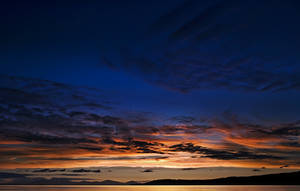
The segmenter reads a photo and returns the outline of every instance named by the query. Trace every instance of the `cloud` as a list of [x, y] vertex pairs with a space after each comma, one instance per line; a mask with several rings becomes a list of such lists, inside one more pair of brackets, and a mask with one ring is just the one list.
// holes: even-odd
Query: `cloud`
[[34, 170], [31, 172], [38, 173], [44, 173], [59, 172], [64, 172], [67, 170], [65, 169], [51, 169], [45, 168], [47, 169], [42, 169]]
[[11, 129], [2, 129], [1, 131], [0, 129], [0, 133], [3, 137], [3, 139], [8, 139], [11, 137], [15, 139], [16, 140], [27, 142], [34, 142], [48, 144], [54, 143], [59, 144], [69, 144], [88, 143], [97, 143], [97, 142], [90, 139], [84, 138], [78, 138], [70, 137], [62, 136], [64, 137], [59, 136], [47, 135], [48, 134], [37, 133], [19, 130], [16, 130], [12, 132]]
[[181, 123], [185, 124], [194, 122], [196, 119], [194, 117], [188, 116], [174, 116], [176, 117], [172, 117], [171, 120], [173, 120], [179, 123]]
[[300, 5], [295, 1], [279, 2], [281, 1], [272, 2], [265, 0], [257, 2], [247, 1], [235, 1], [226, 0], [222, 1], [187, 1], [172, 11], [161, 16], [149, 29], [149, 33], [135, 47], [131, 46], [122, 52], [120, 60], [113, 62], [115, 58], [105, 57], [110, 66], [127, 70], [153, 84], [183, 92], [200, 89], [221, 89], [255, 91], [282, 91], [291, 89], [299, 90], [300, 79], [298, 75], [300, 70], [299, 59], [299, 35], [300, 29], [296, 24], [300, 18], [300, 14], [294, 9]]
[[110, 150], [117, 151], [136, 150], [137, 152], [144, 153], [158, 153], [163, 154], [163, 152], [160, 152], [153, 149], [158, 146], [162, 146], [162, 144], [160, 143], [155, 142], [137, 141], [133, 139], [128, 139], [130, 140], [119, 142], [121, 141], [116, 141], [110, 138], [106, 138], [102, 140], [103, 143], [119, 146], [117, 147], [111, 147]]
[[95, 147], [88, 147], [81, 146], [77, 147], [80, 149], [87, 150], [93, 152], [99, 152], [103, 150], [103, 148], [99, 146]]
[[181, 170], [185, 171], [196, 170], [199, 168], [182, 168]]
[[[94, 97], [92, 92], [83, 88], [70, 86], [42, 80], [38, 81], [29, 79], [1, 77], [2, 82], [0, 86], [5, 91], [0, 91], [0, 100], [5, 100], [0, 103], [0, 155], [1, 167], [12, 166], [23, 167], [32, 163], [33, 167], [47, 167], [37, 171], [53, 172], [53, 169], [46, 170], [50, 166], [62, 163], [66, 166], [75, 164], [84, 166], [99, 161], [104, 164], [115, 165], [126, 164], [133, 165], [142, 164], [143, 160], [152, 165], [158, 161], [163, 165], [171, 163], [184, 163], [186, 159], [181, 156], [182, 151], [189, 155], [189, 159], [197, 167], [203, 159], [211, 159], [225, 162], [231, 160], [253, 163], [259, 162], [263, 165], [275, 165], [280, 168], [283, 161], [287, 164], [296, 164], [299, 158], [299, 121], [280, 124], [258, 124], [243, 119], [239, 119], [238, 115], [226, 115], [220, 118], [201, 120], [188, 116], [181, 116], [169, 117], [157, 124], [153, 123], [154, 119], [143, 113], [139, 115], [121, 115], [111, 109], [101, 107], [97, 110], [87, 107], [85, 103], [98, 103], [103, 104], [108, 103], [100, 96], [99, 100]], [[23, 96], [14, 95], [19, 93]]]
[[[87, 157], [57, 157], [53, 158], [47, 157], [30, 157], [22, 158], [24, 161], [24, 159], [29, 160], [34, 160], [53, 161], [119, 161], [138, 160], [149, 160], [153, 159], [157, 160], [170, 158], [167, 156], [153, 155], [149, 155], [143, 156], [143, 155], [141, 156], [133, 156], [115, 157], [99, 157], [95, 156]], [[79, 169], [79, 171], [83, 171], [86, 169]], [[52, 171], [51, 169], [50, 171]]]
[[280, 166], [280, 168], [286, 168], [290, 166], [288, 165], [282, 165], [284, 166]]
[[203, 156], [202, 157], [217, 159], [226, 160], [242, 160], [255, 159], [253, 160], [260, 159], [271, 159], [275, 160], [282, 159], [282, 157], [269, 155], [261, 154], [255, 152], [247, 151], [234, 151], [220, 150], [212, 149], [200, 146], [197, 146], [191, 143], [187, 143], [185, 144], [179, 144], [170, 146], [170, 151], [178, 151], [194, 153], [202, 154]]
[[153, 170], [151, 169], [146, 169], [143, 171], [144, 173], [153, 172]]
[[260, 169], [254, 169], [251, 171], [256, 172], [260, 172], [262, 170]]
[[94, 170], [90, 169], [74, 169], [76, 170], [72, 170], [72, 172], [77, 173], [90, 173], [88, 172], [95, 173], [99, 173], [102, 171], [99, 169]]
[[298, 147], [299, 148], [300, 147], [300, 143], [295, 141], [290, 141], [292, 142], [281, 142], [280, 144], [284, 146], [293, 147]]
[[0, 172], [0, 177], [1, 179], [16, 178], [25, 178], [26, 176], [22, 174], [12, 173], [4, 172]]
[[[27, 178], [18, 178], [12, 179], [7, 182], [3, 183], [6, 185], [69, 185], [78, 184], [78, 181], [83, 182], [81, 181], [89, 180], [91, 179], [86, 178], [53, 178], [49, 179], [43, 178], [31, 178], [25, 177]], [[2, 183], [0, 183], [0, 184], [4, 184]]]
[[73, 173], [69, 174], [64, 173], [62, 174], [56, 174], [59, 176], [68, 176], [66, 177], [71, 176], [71, 177], [74, 176], [82, 176], [82, 174], [77, 174]]
[[[0, 172], [0, 184], [9, 185], [56, 185], [77, 184], [74, 182], [90, 180], [92, 179], [86, 178], [50, 178], [50, 179], [42, 177], [31, 177], [31, 175], [27, 174], [23, 174], [8, 172]], [[39, 169], [41, 170], [31, 171], [35, 173], [44, 172], [62, 172], [59, 170], [66, 170], [64, 169]], [[67, 174], [62, 176], [67, 176], [72, 175], [70, 174]], [[73, 175], [71, 176], [76, 176], [76, 174], [72, 174]]]

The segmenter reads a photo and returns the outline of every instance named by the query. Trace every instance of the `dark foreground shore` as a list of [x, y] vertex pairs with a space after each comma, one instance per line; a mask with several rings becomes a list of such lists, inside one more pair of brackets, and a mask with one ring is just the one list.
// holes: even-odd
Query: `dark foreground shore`
[[146, 183], [146, 185], [300, 185], [300, 171], [296, 171], [298, 172], [287, 173], [273, 174], [256, 176], [242, 177], [232, 177], [222, 178], [207, 180], [183, 180], [167, 179], [157, 180], [151, 181]]

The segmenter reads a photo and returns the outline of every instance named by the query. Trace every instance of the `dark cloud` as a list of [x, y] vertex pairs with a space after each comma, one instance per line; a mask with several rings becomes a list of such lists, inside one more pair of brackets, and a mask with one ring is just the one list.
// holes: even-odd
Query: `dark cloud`
[[95, 169], [97, 170], [91, 169], [74, 169], [76, 170], [72, 170], [72, 172], [77, 173], [99, 173], [102, 171], [99, 169]]
[[[0, 184], [9, 185], [63, 185], [74, 184], [74, 181], [82, 181], [89, 180], [91, 179], [83, 178], [52, 178], [48, 179], [39, 177], [40, 178], [29, 177], [29, 175], [27, 174], [10, 173], [4, 172], [0, 172]], [[46, 170], [50, 170], [52, 169], [48, 169]]]
[[[245, 1], [225, 0], [223, 1], [188, 1], [158, 19], [156, 23], [149, 27], [149, 34], [135, 47], [128, 47], [128, 50], [121, 52], [122, 58], [116, 62], [112, 61], [104, 62], [115, 68], [121, 68], [129, 71], [154, 84], [184, 92], [197, 89], [211, 89], [218, 88], [257, 91], [279, 91], [291, 89], [299, 90], [300, 82], [298, 75], [300, 69], [299, 62], [300, 58], [298, 54], [300, 41], [298, 34], [300, 29], [296, 24], [300, 18], [300, 14], [295, 7], [299, 7], [299, 3], [295, 1], [274, 1], [263, 0], [258, 2], [254, 1]], [[109, 57], [105, 60], [115, 60]]]
[[110, 138], [106, 138], [102, 140], [103, 143], [119, 146], [117, 147], [111, 147], [110, 150], [117, 151], [136, 150], [141, 153], [156, 153], [163, 154], [163, 152], [158, 151], [154, 150], [157, 148], [155, 147], [163, 146], [163, 144], [155, 142], [138, 141], [136, 140], [130, 139], [127, 141], [119, 142], [121, 141], [116, 141]]
[[256, 172], [260, 172], [262, 170], [260, 169], [254, 169], [251, 171]]
[[26, 176], [26, 175], [14, 173], [2, 172], [0, 172], [0, 177], [1, 179], [16, 178], [25, 178]]
[[49, 179], [43, 178], [33, 178], [27, 177], [25, 178], [16, 178], [4, 183], [0, 183], [0, 184], [11, 185], [69, 185], [78, 184], [78, 181], [82, 182], [83, 181], [87, 181], [91, 179], [85, 178], [53, 178]]
[[256, 153], [258, 152], [242, 151], [232, 151], [220, 150], [212, 149], [200, 146], [197, 146], [191, 143], [187, 143], [185, 144], [179, 144], [170, 146], [170, 151], [179, 151], [184, 152], [195, 153], [203, 155], [202, 157], [224, 160], [241, 160], [254, 159], [252, 160], [261, 159], [282, 159], [282, 157], [269, 155], [262, 154]]
[[59, 176], [72, 176], [70, 177], [75, 176], [82, 176], [82, 174], [78, 174], [72, 173], [68, 174], [64, 173], [62, 174], [56, 174]]
[[[233, 135], [230, 137], [235, 138], [239, 137], [239, 139], [243, 139], [241, 138], [248, 139], [272, 139], [277, 140], [277, 143], [273, 143], [279, 145], [291, 147], [297, 147], [299, 146], [298, 142], [297, 142], [299, 138], [298, 137], [300, 134], [299, 125], [299, 121], [295, 121], [297, 122], [272, 125], [267, 125], [249, 124], [238, 122], [235, 124], [225, 124], [221, 125], [220, 129], [222, 129], [226, 131], [234, 131], [238, 133], [238, 137]], [[244, 131], [240, 131], [237, 127], [243, 127]]]
[[[29, 161], [34, 161], [42, 164], [55, 162], [106, 160], [116, 161], [121, 160], [158, 160], [176, 157], [176, 152], [187, 152], [196, 154], [192, 157], [204, 157], [222, 160], [248, 160], [255, 161], [268, 159], [273, 162], [279, 159], [288, 160], [287, 164], [294, 164], [299, 157], [299, 152], [274, 148], [268, 148], [272, 145], [290, 148], [299, 147], [299, 121], [282, 124], [269, 125], [250, 123], [245, 123], [236, 116], [228, 113], [224, 118], [200, 121], [191, 116], [176, 116], [167, 120], [156, 125], [144, 122], [152, 120], [146, 112], [139, 115], [134, 114], [118, 115], [114, 113], [108, 113], [104, 107], [97, 110], [86, 108], [85, 103], [99, 102], [108, 103], [100, 97], [99, 101], [93, 95], [95, 90], [88, 90], [84, 88], [69, 86], [47, 81], [38, 81], [30, 79], [2, 77], [0, 87], [4, 89], [0, 93], [0, 100], [7, 100], [0, 103], [0, 139], [6, 144], [1, 144], [0, 161], [17, 164], [25, 164]], [[214, 149], [214, 147], [202, 147], [200, 142], [192, 144], [192, 140], [200, 140], [205, 143], [213, 141], [223, 149]], [[266, 140], [266, 142], [258, 143], [261, 148], [255, 148], [251, 145], [247, 145], [246, 139], [253, 140]], [[182, 144], [170, 146], [169, 141], [176, 141]], [[125, 153], [136, 154], [141, 156], [130, 156]], [[106, 154], [113, 154], [109, 157], [102, 157]], [[74, 156], [75, 152], [79, 156]], [[118, 156], [122, 152], [122, 157]], [[16, 142], [19, 144], [10, 144]]]
[[288, 142], [280, 142], [279, 145], [290, 147], [293, 147], [296, 148], [294, 147], [299, 148], [300, 147], [300, 143], [295, 141], [290, 141]]
[[111, 152], [112, 151], [125, 152], [131, 150], [131, 148], [129, 147], [110, 147]]
[[34, 170], [31, 172], [38, 173], [45, 173], [60, 172], [64, 172], [67, 170], [65, 169], [51, 169], [45, 168], [47, 169], [40, 169]]
[[[259, 133], [263, 135], [276, 136], [285, 136], [283, 137], [295, 136], [295, 137], [300, 135], [300, 125], [298, 121], [297, 123], [293, 124], [285, 124], [282, 126], [277, 128], [269, 129], [271, 128], [259, 129], [253, 129], [253, 133], [255, 133], [259, 134]], [[288, 125], [289, 126], [284, 126], [284, 125]]]
[[89, 143], [97, 143], [97, 142], [87, 138], [78, 138], [63, 136], [51, 135], [43, 134], [39, 132], [32, 132], [19, 130], [15, 129], [13, 132], [11, 129], [3, 129], [1, 130], [0, 131], [0, 136], [2, 136], [4, 140], [5, 139], [10, 139], [10, 138], [21, 141], [28, 142], [33, 142], [49, 144], [53, 143], [58, 144], [70, 144]]
[[38, 112], [44, 111], [43, 114], [50, 110], [53, 112], [65, 111], [63, 107], [69, 106], [67, 109], [75, 109], [79, 107], [82, 109], [88, 109], [89, 105], [93, 105], [91, 109], [95, 108], [96, 105], [100, 106], [102, 105], [105, 107], [98, 107], [98, 109], [103, 110], [107, 110], [107, 107], [111, 107], [111, 103], [106, 97], [100, 90], [84, 87], [77, 87], [54, 82], [45, 80], [36, 79], [10, 76], [0, 75], [0, 87], [1, 89], [0, 100], [6, 101], [4, 103], [8, 104], [24, 106], [32, 106], [31, 108]]
[[185, 123], [183, 124], [187, 123], [191, 123], [195, 121], [196, 119], [194, 117], [188, 116], [177, 116], [173, 117], [170, 119], [180, 123]]
[[98, 146], [99, 147], [87, 147], [81, 146], [77, 148], [81, 149], [86, 150], [93, 152], [99, 152], [103, 150], [103, 148]]
[[[91, 179], [85, 178], [49, 178], [51, 179], [40, 177], [31, 177], [31, 175], [27, 174], [21, 174], [9, 172], [0, 172], [0, 184], [9, 185], [66, 185], [77, 184], [73, 181], [86, 181]], [[42, 172], [63, 172], [60, 170], [66, 170], [64, 169], [39, 169], [41, 173]], [[68, 176], [71, 174], [61, 174], [64, 176]], [[76, 174], [72, 174], [72, 176], [76, 176]], [[36, 171], [31, 171], [34, 172]]]
[[286, 168], [290, 166], [288, 165], [282, 165], [284, 166], [280, 166], [280, 168]]
[[[99, 146], [100, 141], [98, 137], [102, 137], [102, 143], [121, 146], [125, 146], [113, 149], [115, 150], [137, 150], [142, 153], [159, 153], [151, 147], [158, 145], [150, 142], [136, 140], [132, 139], [133, 128], [128, 126], [131, 120], [126, 120], [118, 117], [107, 115], [100, 115], [87, 108], [85, 102], [89, 103], [96, 98], [90, 95], [98, 90], [93, 90], [69, 86], [53, 82], [40, 80], [38, 81], [31, 79], [1, 76], [3, 91], [1, 91], [0, 99], [3, 100], [0, 109], [2, 114], [0, 120], [0, 137], [4, 140], [10, 140], [47, 145], [54, 144], [65, 145], [65, 148], [79, 149], [94, 152], [98, 152], [103, 151], [103, 147]], [[134, 135], [136, 138], [144, 133], [140, 132]], [[115, 142], [114, 137], [123, 140]], [[100, 101], [106, 103], [102, 99], [100, 95]], [[13, 90], [5, 87], [14, 87]], [[141, 120], [141, 114], [137, 117]], [[139, 123], [136, 119], [133, 123]], [[75, 107], [73, 102], [77, 103]], [[81, 108], [73, 108], [79, 106]], [[146, 120], [145, 117], [142, 121]], [[61, 96], [62, 92], [64, 96]]]
[[104, 160], [141, 160], [154, 159], [158, 160], [162, 159], [166, 159], [170, 157], [166, 156], [164, 156], [152, 155], [151, 157], [151, 155], [149, 156], [141, 156], [125, 157], [118, 157], [104, 158]]
[[181, 170], [185, 171], [196, 170], [199, 168], [182, 168]]
[[[90, 157], [57, 157], [53, 158], [47, 157], [27, 157], [23, 159], [32, 160], [37, 160], [54, 161], [95, 161], [100, 160], [98, 161], [105, 160], [103, 161], [109, 160], [113, 161], [124, 160], [142, 160], [153, 159], [157, 160], [170, 158], [168, 156], [154, 155], [151, 155], [147, 156], [133, 156], [115, 157], [98, 157], [94, 156]], [[80, 168], [79, 170], [81, 170]]]
[[211, 126], [205, 125], [196, 125], [190, 124], [192, 125], [166, 125], [159, 127], [158, 132], [159, 132], [163, 134], [176, 134], [180, 132], [182, 132], [186, 134], [198, 134], [205, 133], [207, 130], [211, 128]]
[[149, 172], [153, 172], [153, 170], [151, 169], [146, 169], [142, 172], [146, 173]]

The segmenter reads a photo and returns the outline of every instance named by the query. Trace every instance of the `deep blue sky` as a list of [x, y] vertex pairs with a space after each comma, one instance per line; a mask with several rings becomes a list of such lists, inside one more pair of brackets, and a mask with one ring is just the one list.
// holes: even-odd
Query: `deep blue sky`
[[[300, 104], [297, 98], [300, 94], [292, 88], [285, 91], [262, 91], [243, 89], [239, 87], [216, 87], [212, 84], [207, 84], [208, 88], [196, 87], [187, 92], [177, 91], [175, 86], [165, 83], [152, 83], [147, 74], [140, 71], [138, 66], [134, 69], [130, 69], [129, 65], [118, 67], [122, 61], [120, 53], [123, 49], [138, 49], [137, 54], [151, 59], [159, 55], [160, 49], [150, 52], [147, 48], [152, 42], [157, 41], [156, 46], [165, 46], [164, 36], [155, 34], [149, 35], [152, 26], [161, 17], [167, 20], [157, 30], [163, 31], [172, 30], [172, 17], [172, 10], [183, 12], [174, 16], [173, 24], [185, 22], [192, 14], [205, 8], [210, 3], [194, 3], [199, 9], [193, 8], [188, 15], [187, 13], [192, 6], [184, 4], [182, 10], [177, 9], [185, 2], [181, 0], [173, 1], [107, 1], [70, 2], [66, 1], [48, 1], [44, 2], [34, 1], [9, 1], [2, 3], [1, 10], [2, 29], [1, 34], [1, 73], [14, 76], [21, 76], [45, 79], [76, 85], [95, 87], [106, 91], [117, 92], [123, 103], [127, 103], [129, 107], [137, 108], [141, 110], [183, 115], [195, 115], [195, 116], [220, 114], [225, 111], [231, 111], [235, 113], [249, 114], [269, 120], [293, 120], [299, 112]], [[292, 45], [286, 49], [274, 48], [273, 52], [269, 50], [272, 41], [276, 46], [281, 46], [285, 41], [276, 37], [283, 37], [290, 41], [289, 32], [296, 27], [293, 22], [297, 17], [291, 13], [287, 14], [290, 2], [284, 4], [281, 16], [272, 16], [274, 20], [278, 17], [287, 17], [291, 23], [280, 27], [288, 27], [275, 34], [264, 34], [281, 25], [273, 23], [259, 34], [255, 36], [249, 34], [258, 30], [254, 27], [261, 27], [261, 23], [246, 23], [250, 21], [256, 22], [254, 17], [244, 21], [236, 19], [228, 23], [234, 30], [225, 37], [237, 41], [236, 36], [249, 38], [240, 41], [247, 41], [257, 38], [257, 46], [245, 50], [255, 56], [259, 52], [267, 54], [283, 50], [290, 52], [292, 56], [288, 57], [282, 51], [281, 64], [289, 64], [284, 70], [292, 70], [299, 68], [297, 63], [290, 63], [289, 59], [294, 59], [292, 52], [296, 50]], [[270, 12], [276, 12], [280, 3], [276, 2], [271, 10], [265, 9], [263, 15], [268, 21]], [[263, 72], [277, 70], [276, 63], [266, 65], [262, 64]], [[208, 19], [212, 18], [212, 22], [227, 23], [226, 18], [214, 18], [208, 14]], [[240, 21], [251, 27], [248, 31], [244, 32], [239, 26]], [[117, 67], [108, 67], [103, 61], [103, 56], [111, 62]], [[215, 70], [218, 76], [218, 66], [211, 65], [209, 69], [205, 67], [201, 70]], [[226, 59], [222, 52], [218, 57], [218, 50], [213, 50], [216, 58]], [[183, 86], [197, 86], [198, 81], [190, 81], [188, 85], [184, 82]], [[228, 32], [225, 27], [221, 27], [219, 32], [222, 39], [222, 29], [226, 36]], [[205, 46], [207, 50], [218, 44], [211, 43]], [[236, 57], [245, 53], [233, 50]], [[268, 2], [256, 3], [261, 6], [268, 6]], [[249, 2], [245, 2], [240, 8], [242, 11]], [[246, 13], [243, 19], [247, 19], [252, 11]], [[243, 71], [240, 75], [254, 75]], [[170, 69], [162, 63], [158, 63], [163, 68]], [[174, 79], [177, 84], [185, 80]], [[201, 48], [189, 48], [192, 50], [201, 51]], [[238, 33], [234, 33], [235, 23], [237, 27]], [[188, 29], [186, 35], [194, 32]], [[180, 43], [176, 43], [172, 46], [179, 47]], [[232, 11], [227, 18], [230, 19], [230, 15], [236, 13]], [[262, 41], [261, 38], [271, 38]], [[258, 56], [254, 60], [260, 61]], [[226, 81], [227, 76], [221, 80]], [[254, 3], [250, 3], [252, 9]], [[213, 28], [211, 33], [215, 34]], [[239, 44], [244, 42], [235, 42]]]
[[[95, 166], [108, 167], [115, 166], [138, 167], [175, 167], [190, 168], [223, 166], [228, 168], [224, 175], [240, 175], [271, 172], [268, 168], [275, 168], [275, 172], [288, 168], [300, 169], [300, 117], [300, 35], [300, 2], [291, 0], [211, 0], [207, 1], [193, 0], [78, 0], [37, 1], [8, 0], [0, 2], [0, 131], [0, 168], [77, 168]], [[127, 172], [138, 171], [135, 178], [146, 180], [155, 178], [157, 170], [145, 169], [151, 176], [145, 176], [139, 168], [133, 168]], [[188, 171], [178, 172], [178, 178], [191, 177], [198, 178], [205, 177], [206, 169], [199, 169], [199, 174]], [[169, 178], [173, 170], [161, 169], [161, 178]], [[220, 176], [218, 171], [213, 171], [212, 177]], [[93, 170], [89, 169], [91, 177], [95, 178]], [[110, 177], [117, 178], [118, 170]], [[70, 169], [66, 169], [68, 173], [77, 172]], [[126, 172], [120, 168], [121, 172], [127, 176]], [[37, 170], [27, 171], [34, 174]], [[254, 171], [248, 168], [260, 168]]]

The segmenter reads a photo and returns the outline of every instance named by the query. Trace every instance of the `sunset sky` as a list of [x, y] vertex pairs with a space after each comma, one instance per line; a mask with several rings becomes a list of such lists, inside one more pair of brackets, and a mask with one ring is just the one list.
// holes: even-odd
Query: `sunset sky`
[[164, 178], [201, 179], [240, 175], [251, 175], [300, 170], [300, 35], [300, 1], [262, 0], [258, 1], [218, 0], [201, 1], [193, 0], [101, 0], [25, 1], [9, 0], [0, 2], [0, 143], [0, 181], [19, 181], [32, 178], [58, 178], [74, 181], [116, 180], [125, 182], [130, 180], [143, 181]]

